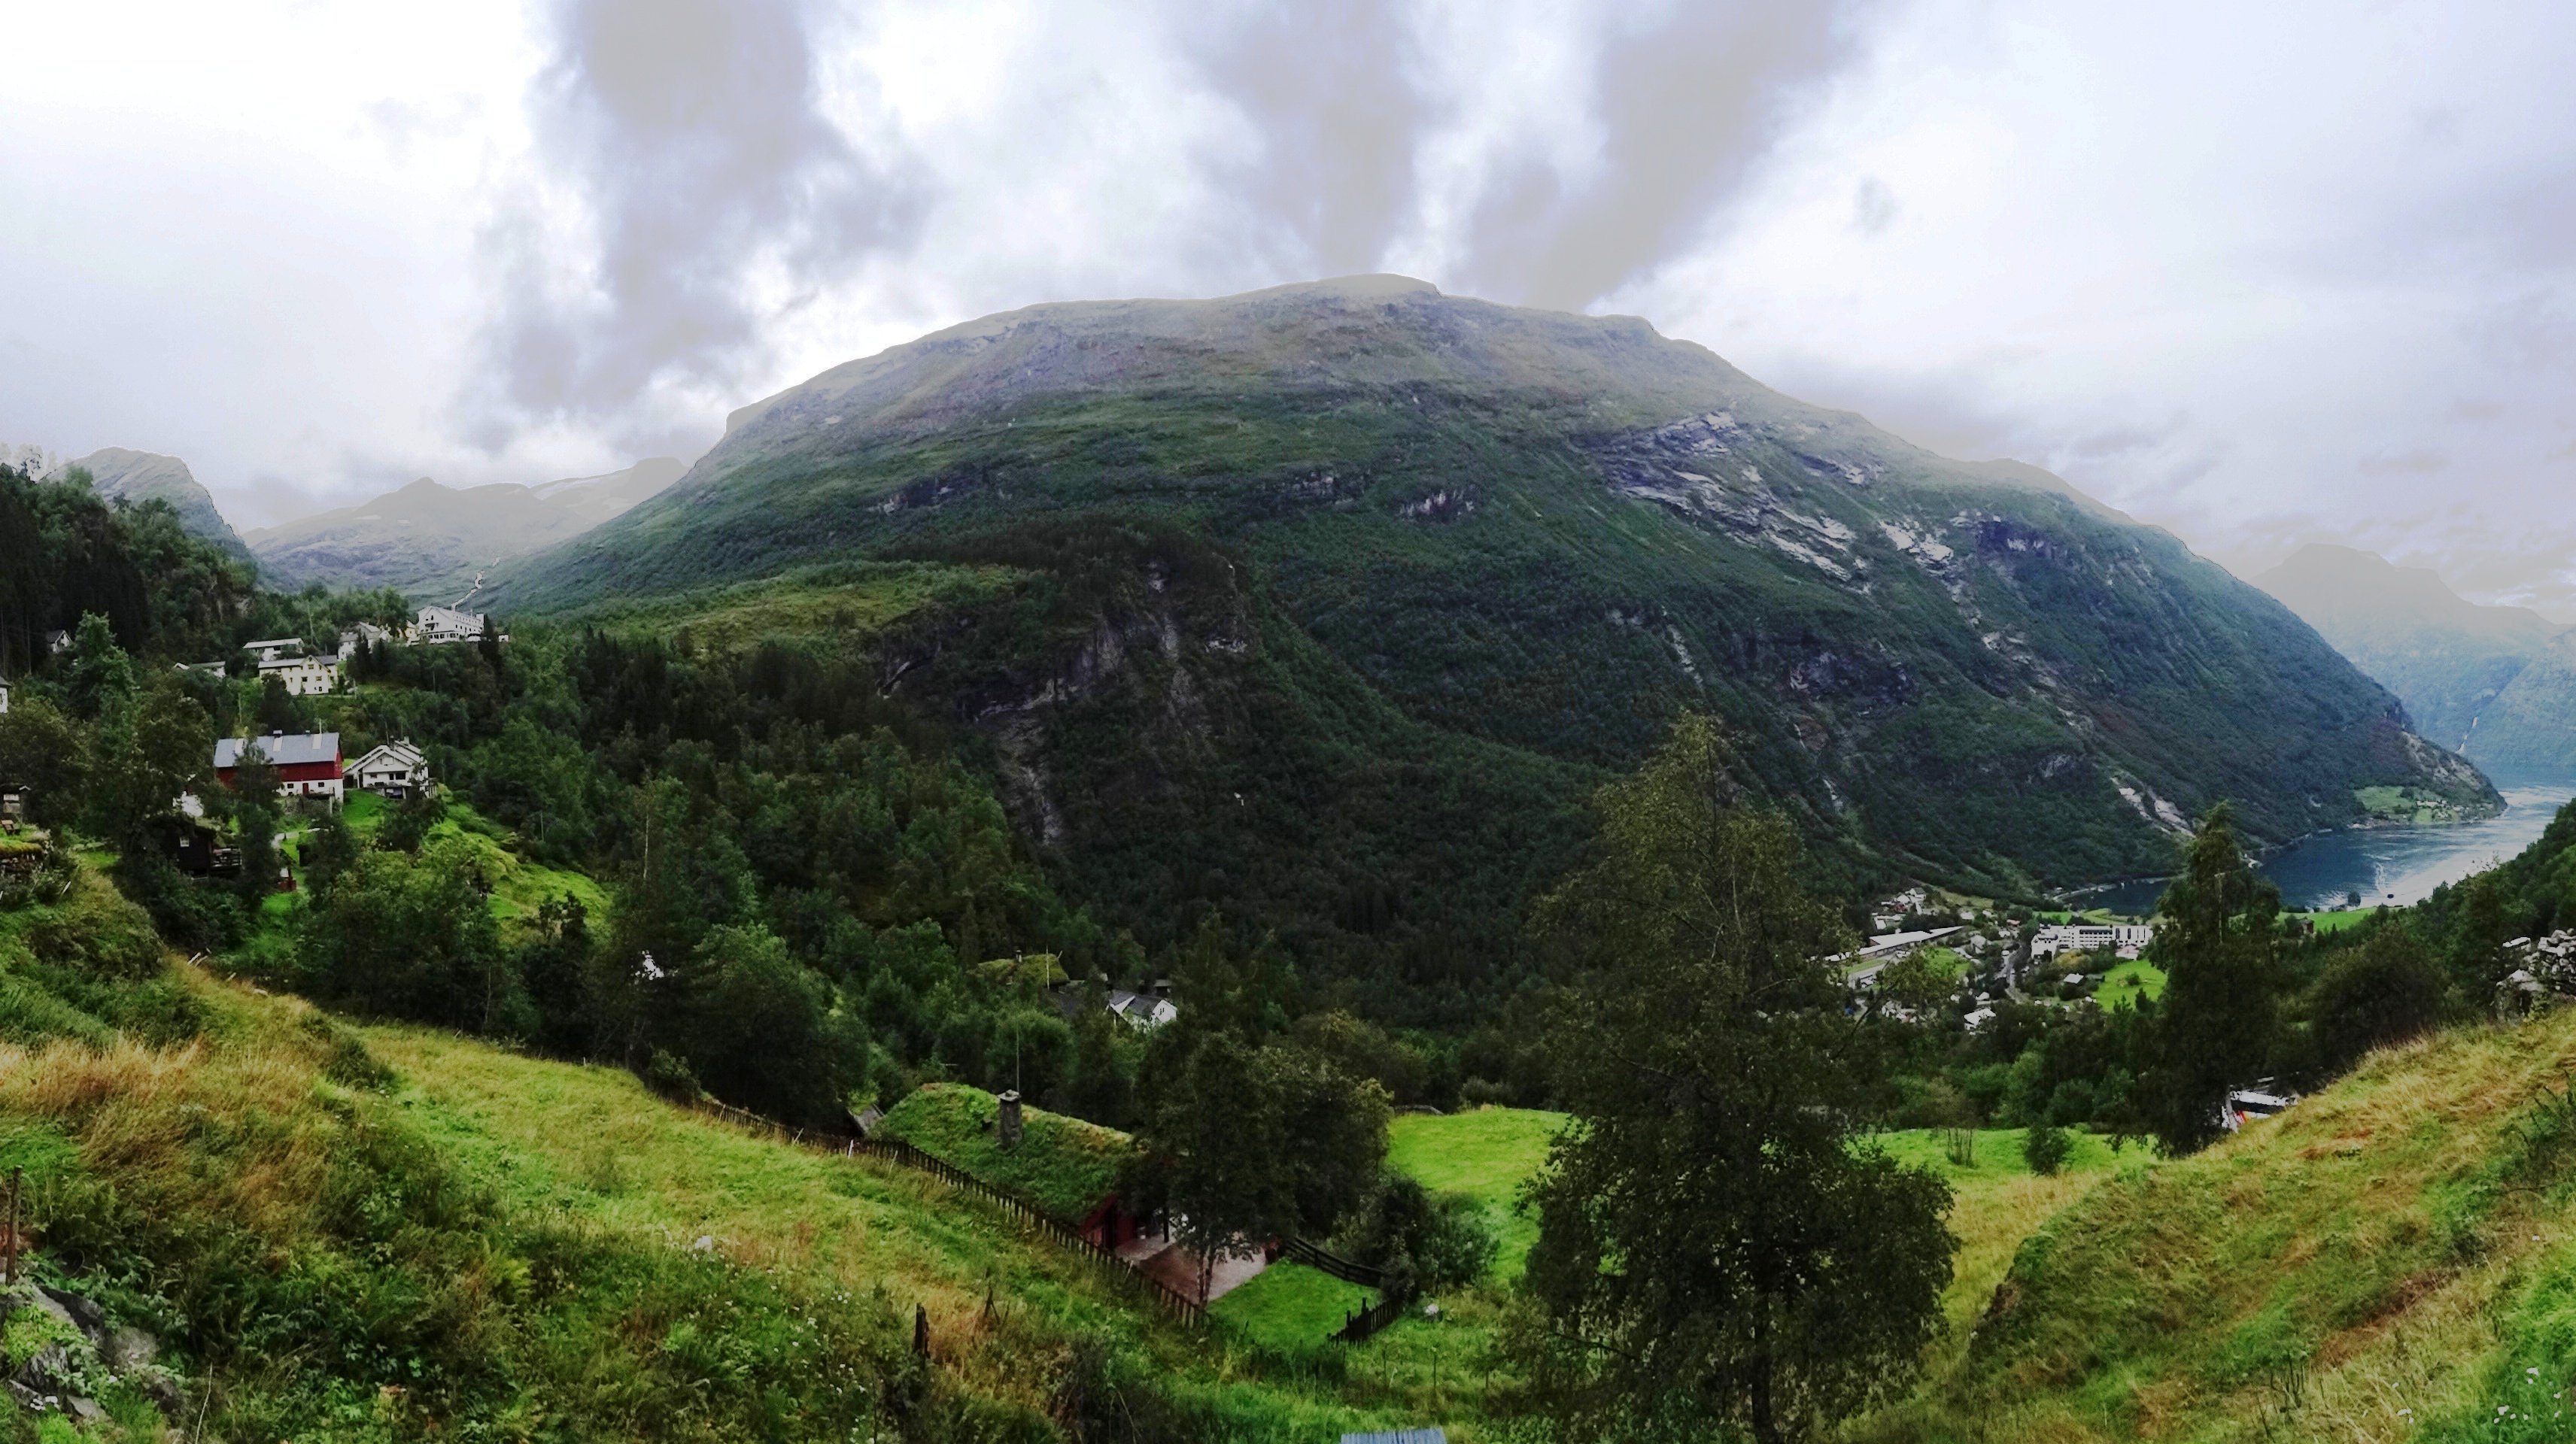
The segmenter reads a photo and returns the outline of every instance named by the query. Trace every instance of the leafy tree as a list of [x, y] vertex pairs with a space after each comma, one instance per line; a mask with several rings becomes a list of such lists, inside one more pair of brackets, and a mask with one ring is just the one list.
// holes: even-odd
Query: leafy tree
[[311, 900], [299, 937], [308, 990], [323, 1000], [365, 1012], [460, 1028], [494, 1031], [507, 1019], [517, 980], [509, 973], [493, 915], [472, 879], [472, 857], [461, 840], [445, 839], [428, 843], [416, 857], [383, 850], [363, 852], [328, 892]]
[[757, 924], [714, 926], [699, 945], [683, 977], [685, 1015], [664, 1044], [684, 1055], [707, 1090], [729, 1103], [800, 1123], [824, 1123], [836, 1118], [849, 1091], [866, 1075], [866, 1045], [831, 1015], [831, 989], [820, 977], [797, 963], [776, 936]]
[[282, 858], [276, 842], [280, 824], [280, 773], [254, 739], [243, 748], [229, 791], [229, 807], [243, 867], [236, 886], [245, 905], [255, 907], [276, 888]]
[[2284, 981], [2278, 959], [2279, 891], [2257, 873], [2239, 846], [2227, 804], [2213, 806], [2184, 850], [2184, 867], [2158, 904], [2166, 921], [2156, 940], [2168, 981], [2154, 1025], [2144, 1037], [2146, 1056], [2133, 1092], [2138, 1123], [2168, 1155], [2194, 1152], [2222, 1134], [2221, 1112], [2228, 1090], [2254, 1082], [2276, 1043]]
[[306, 885], [311, 891], [324, 892], [354, 863], [359, 851], [357, 839], [337, 810], [326, 810], [315, 818], [300, 850]]
[[168, 681], [157, 679], [153, 686], [119, 697], [102, 718], [96, 736], [96, 768], [89, 801], [100, 832], [123, 851], [140, 852], [152, 846], [151, 825], [170, 814], [177, 799], [185, 791], [203, 794], [212, 763], [212, 722], [196, 700]]
[[299, 698], [290, 693], [283, 678], [275, 674], [262, 678], [260, 700], [255, 711], [255, 719], [261, 732], [265, 734], [300, 734], [310, 729], [309, 717]]
[[1389, 1169], [1358, 1219], [1347, 1229], [1347, 1244], [1358, 1261], [1401, 1275], [1421, 1288], [1434, 1291], [1467, 1285], [1480, 1278], [1492, 1262], [1499, 1243], [1481, 1206], [1472, 1197], [1451, 1193], [1434, 1195], [1409, 1176]]
[[2068, 1130], [2055, 1124], [2037, 1123], [2028, 1128], [2024, 1140], [2024, 1158], [2033, 1173], [2043, 1176], [2053, 1176], [2062, 1169], [2072, 1152], [2073, 1142]]
[[1580, 1121], [1557, 1140], [1530, 1194], [1542, 1224], [1527, 1276], [1546, 1327], [1527, 1342], [1536, 1380], [1573, 1439], [1699, 1436], [1740, 1429], [1765, 1443], [1807, 1433], [1901, 1387], [1935, 1328], [1955, 1242], [1942, 1223], [1950, 1191], [1930, 1172], [1901, 1166], [1857, 1135], [1871, 1103], [1864, 1032], [1829, 961], [1844, 937], [1830, 910], [1799, 887], [1799, 846], [1785, 821], [1737, 802], [1714, 725], [1688, 714], [1638, 776], [1604, 788], [1595, 854], [1544, 899], [1539, 922], [1578, 973], [1554, 1050], [1560, 1097]]
[[1383, 1165], [1390, 1105], [1374, 1080], [1354, 1079], [1328, 1060], [1284, 1044], [1258, 1044], [1223, 1028], [1190, 1024], [1186, 999], [1182, 1022], [1166, 1026], [1149, 1049], [1140, 1082], [1138, 1149], [1121, 1191], [1143, 1207], [1171, 1214], [1176, 1239], [1202, 1258], [1202, 1292], [1216, 1257], [1247, 1254], [1270, 1240], [1299, 1235], [1327, 1236], [1365, 1200]]
[[2320, 1063], [2330, 1072], [2341, 1072], [2374, 1047], [2415, 1036], [2436, 1024], [2444, 1008], [2447, 980], [2404, 922], [2393, 918], [2376, 925], [2362, 946], [2339, 953], [2312, 986], [2308, 1009]]
[[74, 633], [64, 684], [75, 713], [86, 719], [99, 720], [111, 705], [132, 694], [136, 683], [130, 657], [118, 644], [108, 618], [96, 612], [84, 613]]
[[75, 817], [82, 807], [90, 760], [83, 745], [83, 736], [73, 719], [42, 697], [20, 693], [7, 714], [0, 714], [0, 784], [31, 786], [30, 820], [49, 827]]

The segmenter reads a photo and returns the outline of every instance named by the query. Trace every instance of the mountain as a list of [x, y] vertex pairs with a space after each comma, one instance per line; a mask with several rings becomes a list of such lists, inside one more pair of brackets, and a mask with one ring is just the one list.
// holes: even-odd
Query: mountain
[[643, 460], [623, 470], [598, 476], [560, 480], [540, 485], [532, 489], [539, 498], [573, 510], [588, 525], [596, 525], [620, 514], [670, 486], [686, 472], [688, 466], [676, 458], [660, 457]]
[[2493, 806], [2484, 778], [2407, 729], [2400, 706], [2275, 600], [2033, 467], [1944, 460], [1849, 415], [1796, 402], [1634, 318], [1564, 315], [1449, 297], [1416, 280], [1372, 276], [1210, 300], [1052, 304], [974, 321], [836, 368], [734, 414], [723, 439], [672, 489], [575, 540], [495, 569], [498, 606], [564, 614], [834, 562], [903, 560], [999, 576], [865, 642], [887, 688], [957, 735], [995, 773], [1026, 836], [1140, 937], [1203, 902], [1277, 926], [1288, 946], [1397, 961], [1425, 981], [1516, 935], [1516, 910], [1571, 857], [1589, 792], [1639, 762], [1687, 707], [1726, 721], [1742, 781], [1802, 823], [1835, 887], [1913, 876], [2012, 891], [2167, 869], [2188, 819], [2222, 798], [2266, 841], [2357, 821], [2372, 782]]
[[274, 583], [290, 589], [314, 581], [364, 587], [392, 587], [423, 599], [448, 600], [467, 591], [482, 572], [498, 561], [578, 534], [669, 486], [686, 468], [675, 458], [652, 458], [620, 472], [535, 485], [495, 484], [460, 490], [424, 478], [358, 506], [331, 511], [250, 533], [250, 549]]
[[183, 459], [111, 446], [60, 465], [47, 478], [61, 481], [75, 468], [90, 472], [93, 488], [106, 499], [136, 502], [157, 498], [171, 503], [183, 526], [191, 533], [245, 560], [251, 557], [250, 549], [222, 516], [209, 493], [196, 481]]
[[2373, 554], [2333, 545], [2311, 543], [2253, 581], [2288, 605], [2357, 666], [2396, 693], [2421, 732], [2489, 767], [2520, 771], [2576, 768], [2576, 641], [2569, 629], [2525, 608], [2479, 605], [2459, 597], [2430, 569], [2399, 567]]

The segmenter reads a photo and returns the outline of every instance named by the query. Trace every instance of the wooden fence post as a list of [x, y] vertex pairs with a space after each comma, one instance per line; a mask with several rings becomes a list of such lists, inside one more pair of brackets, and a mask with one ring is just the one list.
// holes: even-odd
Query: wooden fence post
[[20, 1248], [20, 1195], [23, 1172], [23, 1167], [13, 1167], [10, 1174], [8, 1215], [5, 1262], [0, 1264], [0, 1285], [12, 1286], [16, 1283], [17, 1266]]

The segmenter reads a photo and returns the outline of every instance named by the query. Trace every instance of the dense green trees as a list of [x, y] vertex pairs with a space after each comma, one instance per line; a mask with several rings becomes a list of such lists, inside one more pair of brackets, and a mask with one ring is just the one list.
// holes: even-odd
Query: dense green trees
[[1560, 1096], [1581, 1122], [1557, 1144], [1531, 1195], [1542, 1225], [1527, 1277], [1546, 1324], [1529, 1342], [1541, 1384], [1573, 1438], [1683, 1438], [1743, 1429], [1764, 1442], [1803, 1434], [1900, 1386], [1934, 1327], [1954, 1243], [1942, 1222], [1949, 1190], [1935, 1175], [1901, 1167], [1857, 1136], [1871, 1106], [1870, 1044], [1829, 961], [1840, 931], [1830, 910], [1799, 887], [1799, 845], [1784, 820], [1739, 802], [1713, 725], [1692, 716], [1636, 778], [1605, 788], [1597, 850], [1546, 899], [1544, 921], [1579, 978], [1555, 1035]]
[[489, 1032], [523, 1020], [510, 1016], [515, 997], [495, 919], [475, 883], [470, 852], [459, 842], [431, 842], [416, 856], [385, 850], [365, 851], [328, 889], [313, 896], [304, 915], [301, 964], [305, 989], [321, 1000], [371, 1013]]
[[2319, 1064], [2326, 1070], [2340, 1073], [2371, 1048], [2417, 1035], [2440, 1020], [2446, 1005], [2446, 979], [2405, 923], [2394, 919], [2374, 929], [2360, 947], [2343, 950], [2325, 967], [2311, 991], [2309, 1012]]

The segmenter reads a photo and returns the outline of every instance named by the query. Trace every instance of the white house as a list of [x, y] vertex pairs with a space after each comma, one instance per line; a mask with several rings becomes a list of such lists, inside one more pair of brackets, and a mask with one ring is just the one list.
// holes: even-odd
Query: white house
[[8, 682], [4, 679], [0, 679], [0, 715], [6, 715], [9, 711], [10, 688]]
[[271, 676], [280, 678], [291, 695], [317, 695], [329, 693], [336, 687], [341, 665], [338, 657], [296, 656], [261, 661], [259, 669], [263, 682]]
[[379, 745], [343, 770], [348, 788], [372, 792], [396, 800], [404, 800], [429, 784], [429, 775], [423, 755], [406, 740]]
[[481, 614], [464, 612], [453, 608], [433, 605], [419, 608], [412, 640], [424, 644], [438, 644], [476, 641], [484, 630], [485, 617]]
[[1179, 1009], [1170, 999], [1151, 993], [1137, 993], [1114, 989], [1108, 995], [1107, 1002], [1109, 1010], [1140, 1030], [1156, 1029], [1177, 1019]]
[[340, 634], [338, 656], [344, 661], [352, 657], [362, 647], [391, 641], [393, 634], [389, 628], [368, 622], [360, 622], [353, 628]]

